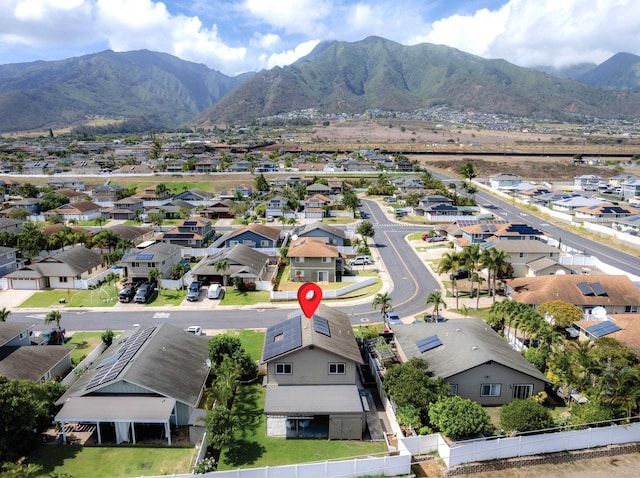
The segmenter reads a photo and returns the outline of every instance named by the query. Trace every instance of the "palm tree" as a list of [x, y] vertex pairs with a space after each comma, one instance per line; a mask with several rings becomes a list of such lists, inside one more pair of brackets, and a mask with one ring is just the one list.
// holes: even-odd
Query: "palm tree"
[[60, 311], [56, 310], [51, 310], [44, 318], [44, 324], [47, 325], [55, 321], [58, 332], [58, 339], [60, 345], [64, 342], [62, 331], [60, 327], [61, 315]]
[[107, 222], [107, 219], [101, 216], [95, 218], [94, 221], [96, 225], [98, 225], [102, 230], [102, 226]]
[[473, 292], [475, 281], [480, 277], [476, 274], [479, 268], [481, 253], [480, 246], [479, 244], [475, 244], [464, 248], [461, 254], [461, 263], [469, 270], [470, 274], [470, 292]]
[[[447, 252], [441, 256], [438, 266], [437, 272], [440, 274], [444, 273], [453, 274], [457, 271], [460, 266], [460, 256], [455, 252]], [[456, 309], [459, 310], [459, 300], [458, 295], [455, 290], [456, 280], [452, 278], [451, 283], [451, 293], [456, 299]]]
[[148, 271], [148, 275], [147, 277], [149, 282], [157, 284], [160, 274], [157, 268], [153, 268]]
[[481, 260], [482, 266], [487, 268], [489, 284], [491, 288], [493, 303], [496, 301], [496, 291], [498, 274], [506, 272], [508, 264], [507, 259], [509, 256], [506, 251], [497, 249], [493, 246], [492, 248], [483, 250], [481, 254]]
[[227, 271], [229, 267], [229, 263], [227, 259], [222, 259], [224, 260], [217, 261], [214, 265], [214, 270], [221, 273], [221, 274], [223, 278], [223, 285], [226, 286], [227, 284], [227, 280], [226, 271]]
[[4, 307], [1, 309], [0, 310], [0, 322], [6, 322], [6, 321], [11, 313], [11, 311]]
[[435, 290], [430, 293], [426, 298], [426, 305], [432, 304], [434, 309], [433, 312], [433, 318], [437, 321], [439, 314], [440, 307], [446, 308], [447, 306], [442, 297], [441, 291]]
[[378, 293], [374, 298], [372, 303], [372, 307], [376, 310], [379, 305], [381, 309], [380, 309], [383, 320], [387, 311], [393, 310], [392, 303], [391, 305], [392, 300], [388, 293]]

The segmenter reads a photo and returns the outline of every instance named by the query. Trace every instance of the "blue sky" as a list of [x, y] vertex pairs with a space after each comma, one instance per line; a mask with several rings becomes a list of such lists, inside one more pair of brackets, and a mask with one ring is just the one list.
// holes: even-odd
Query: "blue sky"
[[257, 0], [169, 0], [162, 2], [151, 0], [0, 0], [0, 64], [61, 59], [111, 49], [117, 51], [145, 49], [170, 53], [183, 59], [201, 63], [230, 76], [245, 72], [286, 65], [309, 53], [321, 40], [357, 41], [374, 34], [407, 45], [427, 42], [447, 45], [487, 58], [502, 58], [522, 66], [550, 65], [559, 67], [584, 62], [600, 63], [621, 50], [640, 55], [640, 3], [636, 0]]

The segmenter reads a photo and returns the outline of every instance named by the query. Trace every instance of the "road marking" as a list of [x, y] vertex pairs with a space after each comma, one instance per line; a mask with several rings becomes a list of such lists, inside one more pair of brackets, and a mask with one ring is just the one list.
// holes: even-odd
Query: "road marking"
[[42, 320], [44, 320], [46, 316], [46, 314], [32, 314], [34, 315], [29, 315], [26, 317], [31, 318]]
[[171, 314], [166, 312], [158, 312], [154, 314], [153, 318], [156, 319], [165, 319], [169, 318]]

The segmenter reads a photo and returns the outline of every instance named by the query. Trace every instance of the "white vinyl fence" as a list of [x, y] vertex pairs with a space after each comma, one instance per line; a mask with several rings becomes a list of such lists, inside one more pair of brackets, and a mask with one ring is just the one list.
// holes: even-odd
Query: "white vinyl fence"
[[[343, 277], [343, 282], [349, 282], [356, 279], [358, 280], [337, 290], [323, 290], [323, 298], [337, 298], [354, 291], [368, 286], [373, 284], [377, 281], [375, 277]], [[270, 298], [273, 301], [295, 300], [297, 297], [297, 291], [272, 291]]]

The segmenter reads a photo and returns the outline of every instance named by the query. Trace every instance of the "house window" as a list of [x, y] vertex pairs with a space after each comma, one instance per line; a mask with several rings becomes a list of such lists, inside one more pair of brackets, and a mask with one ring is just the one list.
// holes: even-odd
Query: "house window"
[[132, 267], [136, 268], [140, 267], [140, 263], [138, 262], [133, 262], [132, 265]]
[[455, 396], [458, 395], [458, 385], [456, 384], [451, 384], [450, 387], [450, 394], [451, 396]]
[[275, 366], [275, 373], [278, 374], [292, 374], [292, 363], [276, 363]]
[[197, 243], [197, 241], [195, 240], [190, 240], [187, 242], [191, 245], [196, 245]]
[[267, 240], [261, 240], [260, 242], [260, 246], [261, 248], [265, 248], [269, 247], [269, 241]]
[[331, 258], [329, 257], [322, 257], [322, 263], [329, 263], [331, 262]]
[[329, 374], [345, 374], [346, 372], [346, 364], [344, 363], [329, 363]]
[[299, 263], [303, 263], [304, 261], [304, 257], [296, 257], [295, 260], [295, 262]]
[[481, 385], [481, 396], [485, 396], [496, 397], [500, 396], [501, 390], [501, 384], [485, 384]]
[[238, 242], [240, 241], [230, 241], [229, 244], [230, 247], [232, 247], [240, 243]]
[[625, 306], [625, 313], [637, 313], [638, 311], [638, 306], [636, 305], [632, 305], [634, 306]]
[[59, 280], [60, 282], [64, 283], [68, 282], [68, 278], [66, 277], [60, 277]]
[[527, 257], [527, 253], [521, 252], [519, 254], [520, 259], [521, 258], [525, 258]]
[[148, 263], [147, 266], [149, 268], [153, 268], [155, 267], [155, 263]]

